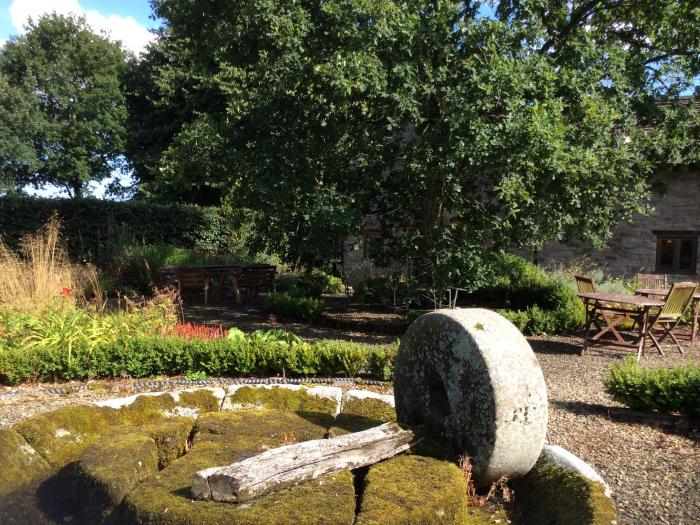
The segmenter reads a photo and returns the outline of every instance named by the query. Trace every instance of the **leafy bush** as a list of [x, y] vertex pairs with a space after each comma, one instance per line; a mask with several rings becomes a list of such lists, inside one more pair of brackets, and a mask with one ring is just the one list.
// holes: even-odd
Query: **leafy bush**
[[582, 326], [585, 320], [585, 312], [574, 288], [568, 283], [557, 278], [521, 258], [509, 255], [502, 255], [496, 259], [493, 269], [496, 275], [491, 284], [481, 288], [469, 296], [472, 300], [505, 307], [500, 313], [510, 320], [524, 333], [528, 335], [570, 333]]
[[319, 299], [312, 297], [296, 297], [287, 292], [268, 293], [265, 297], [265, 307], [272, 313], [281, 317], [309, 322], [311, 322], [318, 318], [325, 309], [323, 302]]
[[301, 297], [305, 296], [318, 298], [324, 293], [340, 293], [345, 289], [341, 279], [335, 276], [326, 273], [318, 269], [315, 269], [310, 272], [295, 274], [281, 274], [276, 277], [276, 290], [280, 292], [287, 292], [294, 296]]
[[10, 345], [0, 337], [0, 383], [13, 384], [30, 380], [51, 381], [73, 379], [192, 374], [212, 376], [286, 373], [299, 376], [306, 376], [318, 374], [333, 376], [341, 374], [351, 377], [364, 374], [381, 379], [389, 378], [396, 355], [396, 345], [381, 345], [373, 346], [344, 341], [325, 340], [311, 343], [296, 340], [294, 334], [277, 337], [261, 332], [256, 335], [245, 334], [241, 337], [226, 337], [213, 339], [166, 337], [159, 335], [149, 335], [103, 341], [89, 348], [85, 341], [75, 342], [70, 360], [65, 349], [54, 345], [40, 346]]
[[606, 389], [614, 399], [634, 409], [641, 410], [656, 410], [662, 412], [679, 412], [695, 418], [700, 418], [700, 364], [689, 364], [671, 369], [663, 368], [642, 368], [636, 361], [633, 356], [620, 363], [613, 364], [610, 373], [605, 377], [604, 382]]
[[399, 274], [395, 274], [389, 277], [381, 277], [369, 278], [358, 283], [354, 289], [354, 297], [358, 302], [369, 303], [376, 303], [402, 305], [409, 305], [415, 302], [418, 296], [416, 284]]
[[166, 333], [174, 328], [177, 318], [173, 294], [160, 293], [151, 300], [139, 305], [127, 303], [124, 309], [107, 313], [94, 308], [78, 308], [69, 304], [58, 304], [51, 308], [46, 308], [39, 312], [20, 311], [8, 308], [0, 308], [0, 339], [11, 349], [20, 349], [29, 353], [36, 351], [39, 355], [56, 356], [66, 359], [67, 365], [70, 369], [75, 355], [83, 353], [88, 356], [99, 347], [111, 344], [119, 340], [124, 341], [136, 337]]

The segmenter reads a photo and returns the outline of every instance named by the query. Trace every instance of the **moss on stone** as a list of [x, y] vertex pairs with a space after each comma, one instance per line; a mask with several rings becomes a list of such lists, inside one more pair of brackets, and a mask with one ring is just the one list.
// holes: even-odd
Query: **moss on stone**
[[370, 467], [365, 479], [365, 486], [359, 514], [355, 523], [359, 525], [382, 524], [386, 523], [399, 524], [442, 524], [489, 523], [488, 515], [485, 520], [468, 519], [466, 500], [466, 485], [463, 475], [454, 463], [447, 461], [419, 455], [405, 455], [393, 458]]
[[221, 400], [215, 396], [211, 390], [203, 389], [192, 391], [184, 391], [179, 393], [179, 400], [176, 405], [180, 406], [199, 409], [205, 412], [214, 412], [219, 410], [221, 404]]
[[186, 445], [194, 427], [195, 423], [193, 419], [186, 417], [174, 417], [161, 422], [145, 425], [139, 428], [139, 432], [149, 436], [153, 439], [156, 446], [158, 458], [158, 468], [162, 469], [168, 466], [176, 459], [184, 454]]
[[603, 486], [584, 477], [579, 474], [539, 460], [530, 472], [516, 484], [515, 490], [521, 509], [524, 525], [539, 525], [545, 523], [549, 525], [567, 525], [571, 524], [590, 525], [609, 525], [619, 517], [611, 498], [605, 496]]
[[271, 409], [299, 412], [314, 412], [334, 414], [337, 406], [334, 400], [322, 397], [309, 395], [305, 388], [294, 389], [279, 387], [266, 388], [240, 387], [228, 398], [233, 405], [265, 407]]
[[364, 398], [366, 399], [353, 398], [344, 403], [342, 409], [342, 413], [356, 415], [384, 422], [392, 421], [396, 421], [396, 412], [394, 407], [387, 403], [379, 399], [373, 398]]
[[352, 475], [348, 472], [344, 472], [268, 495], [249, 504], [237, 505], [207, 501], [192, 501], [191, 484], [194, 473], [201, 469], [228, 464], [289, 442], [321, 438], [325, 432], [325, 427], [294, 413], [269, 410], [247, 410], [207, 414], [200, 417], [198, 428], [191, 451], [152, 478], [136, 487], [127, 497], [124, 503], [124, 521], [130, 523], [163, 524], [234, 523], [243, 525], [324, 523], [340, 524], [353, 522], [355, 502]]
[[57, 467], [62, 467], [68, 463], [77, 460], [80, 454], [86, 446], [96, 441], [100, 436], [106, 432], [114, 421], [116, 411], [112, 409], [93, 406], [70, 406], [46, 413], [30, 417], [20, 422], [13, 427], [47, 462]]
[[48, 472], [50, 467], [41, 455], [34, 450], [20, 434], [11, 429], [0, 429], [0, 496], [7, 494], [35, 478]]
[[77, 465], [77, 474], [81, 492], [84, 496], [83, 517], [87, 522], [96, 523], [104, 521], [122, 501], [138, 482], [155, 474], [158, 470], [158, 456], [155, 442], [150, 436], [135, 432], [116, 436], [104, 437], [96, 443], [86, 448]]
[[227, 447], [233, 450], [244, 450], [254, 454], [280, 445], [323, 438], [333, 420], [331, 414], [311, 413], [298, 413], [263, 409], [261, 410], [242, 410], [203, 414], [197, 421], [196, 433], [192, 443], [197, 444], [207, 442], [225, 443]]
[[389, 421], [396, 421], [396, 413], [395, 408], [379, 399], [371, 398], [360, 399], [354, 398], [343, 404], [341, 413], [337, 415], [332, 434], [339, 435], [365, 430]]
[[168, 411], [173, 409], [177, 405], [172, 395], [168, 393], [158, 395], [140, 395], [129, 405], [122, 410], [128, 411]]

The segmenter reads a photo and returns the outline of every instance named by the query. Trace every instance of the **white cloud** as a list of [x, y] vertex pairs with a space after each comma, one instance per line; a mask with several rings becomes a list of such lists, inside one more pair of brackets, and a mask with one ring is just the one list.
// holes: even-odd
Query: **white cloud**
[[98, 32], [103, 31], [109, 34], [111, 39], [121, 41], [124, 47], [136, 53], [140, 53], [153, 38], [152, 34], [132, 17], [125, 17], [117, 15], [105, 15], [95, 10], [85, 11], [77, 0], [13, 0], [9, 10], [12, 22], [17, 31], [24, 32], [24, 28], [30, 16], [34, 21], [43, 15], [52, 13], [81, 15], [85, 17], [88, 24], [93, 30]]

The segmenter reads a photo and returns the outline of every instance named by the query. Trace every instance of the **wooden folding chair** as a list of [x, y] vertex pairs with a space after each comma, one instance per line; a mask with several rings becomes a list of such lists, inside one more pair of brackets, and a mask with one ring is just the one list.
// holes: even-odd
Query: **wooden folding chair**
[[[575, 279], [579, 293], [597, 293], [597, 288], [593, 279], [589, 277], [580, 275], [575, 275]], [[596, 326], [599, 330], [601, 326], [597, 318], [593, 317], [591, 320], [591, 316], [596, 309], [596, 305], [583, 301], [584, 305], [586, 308], [586, 319], [590, 319]]]
[[656, 289], [667, 288], [668, 285], [667, 280], [667, 274], [646, 274], [638, 273], [636, 276], [636, 288], [643, 289]]
[[[671, 338], [681, 354], [684, 354], [683, 350], [673, 332], [681, 321], [684, 314], [692, 301], [698, 287], [697, 283], [690, 282], [674, 283], [666, 296], [664, 306], [651, 314], [651, 319], [646, 333], [661, 355], [664, 355], [661, 344], [667, 337]], [[654, 331], [661, 334], [659, 338], [654, 335]]]

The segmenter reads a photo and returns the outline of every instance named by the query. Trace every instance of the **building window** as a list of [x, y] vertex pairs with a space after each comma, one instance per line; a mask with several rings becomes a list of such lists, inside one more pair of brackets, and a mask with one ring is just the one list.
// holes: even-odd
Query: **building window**
[[698, 236], [697, 232], [654, 232], [657, 236], [656, 265], [656, 271], [660, 272], [686, 274], [696, 274], [697, 244]]

